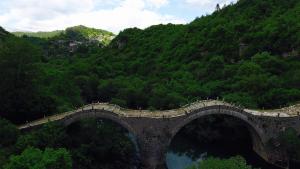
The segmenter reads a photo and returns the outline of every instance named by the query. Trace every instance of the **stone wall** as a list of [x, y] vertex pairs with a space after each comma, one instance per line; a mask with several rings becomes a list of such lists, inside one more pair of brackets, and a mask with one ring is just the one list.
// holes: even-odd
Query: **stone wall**
[[[166, 167], [165, 161], [167, 150], [173, 138], [184, 126], [201, 117], [212, 115], [226, 115], [234, 117], [243, 121], [248, 128], [252, 137], [253, 147], [254, 151], [263, 158], [271, 163], [286, 167], [286, 159], [284, 158], [285, 154], [280, 150], [275, 148], [271, 150], [268, 146], [269, 140], [276, 140], [280, 132], [292, 127], [300, 134], [300, 116], [290, 117], [262, 116], [249, 113], [240, 108], [235, 107], [228, 105], [212, 105], [207, 106], [203, 105], [194, 105], [194, 108], [180, 109], [179, 108], [177, 113], [176, 110], [168, 111], [165, 114], [158, 112], [151, 114], [153, 112], [132, 111], [131, 114], [125, 112], [129, 110], [124, 111], [116, 106], [105, 108], [98, 105], [99, 109], [97, 106], [86, 107], [60, 116], [58, 115], [52, 118], [53, 121], [59, 122], [67, 126], [77, 121], [87, 118], [102, 118], [111, 120], [119, 124], [136, 136], [139, 147], [143, 169], [161, 169]], [[37, 127], [47, 122], [46, 120], [32, 123], [33, 125], [22, 126], [22, 129]]]

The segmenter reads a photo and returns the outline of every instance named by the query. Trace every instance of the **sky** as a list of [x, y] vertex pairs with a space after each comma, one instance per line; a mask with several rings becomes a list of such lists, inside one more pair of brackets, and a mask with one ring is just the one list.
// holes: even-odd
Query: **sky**
[[172, 23], [175, 24], [185, 24], [191, 22], [197, 17], [209, 14], [214, 11], [217, 4], [222, 5], [237, 1], [235, 0], [0, 0], [0, 26], [9, 31], [45, 31], [62, 30], [68, 27], [79, 25], [84, 25], [90, 27], [102, 29], [117, 33], [127, 28], [137, 27], [143, 29], [152, 25]]

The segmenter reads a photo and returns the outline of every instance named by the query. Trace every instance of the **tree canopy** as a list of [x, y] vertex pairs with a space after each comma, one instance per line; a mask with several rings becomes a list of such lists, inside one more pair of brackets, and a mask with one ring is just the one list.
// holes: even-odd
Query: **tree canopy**
[[10, 157], [10, 159], [8, 164], [4, 166], [4, 169], [72, 169], [72, 162], [70, 154], [68, 153], [66, 149], [56, 149], [58, 150], [50, 149], [45, 149], [45, 151], [42, 151], [36, 148], [27, 148], [22, 154]]
[[205, 159], [205, 160], [200, 162], [197, 164], [187, 168], [188, 169], [253, 169], [251, 166], [247, 165], [247, 164], [244, 158], [239, 156], [238, 156], [227, 159], [211, 158]]
[[[1, 83], [0, 108], [1, 116], [18, 122], [22, 122], [54, 113], [67, 111], [84, 104], [95, 102], [109, 102], [118, 104], [124, 107], [136, 109], [171, 109], [200, 99], [223, 99], [251, 108], [277, 108], [295, 103], [300, 99], [300, 75], [299, 48], [300, 44], [299, 21], [300, 2], [296, 0], [279, 1], [275, 0], [240, 0], [236, 3], [227, 5], [209, 15], [199, 17], [187, 25], [155, 25], [143, 30], [136, 28], [125, 29], [112, 40], [113, 36], [110, 32], [80, 26], [69, 28], [61, 35], [47, 38], [26, 37], [16, 38], [2, 30], [2, 35], [11, 37], [1, 41], [0, 63], [1, 67], [1, 77], [6, 83]], [[92, 39], [98, 39], [103, 36], [110, 37], [105, 45], [94, 44]]]

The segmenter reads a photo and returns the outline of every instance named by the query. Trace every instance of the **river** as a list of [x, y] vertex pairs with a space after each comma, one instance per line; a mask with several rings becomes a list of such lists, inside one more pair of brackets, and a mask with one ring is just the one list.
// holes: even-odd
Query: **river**
[[[186, 126], [174, 137], [168, 150], [166, 157], [166, 161], [168, 169], [184, 169], [208, 157], [225, 158], [229, 158], [237, 155], [242, 156], [246, 160], [248, 165], [250, 165], [254, 168], [259, 169], [281, 169], [268, 163], [253, 151], [252, 146], [252, 140], [249, 132], [247, 128], [240, 122], [233, 118], [225, 118], [222, 116], [213, 118], [201, 119], [197, 120]], [[133, 135], [129, 133], [129, 137], [134, 143], [138, 152], [137, 142]], [[290, 169], [300, 169], [299, 164], [292, 164]], [[214, 141], [199, 142], [199, 138], [202, 140], [212, 140]], [[199, 136], [196, 140], [197, 136]]]
[[239, 155], [245, 158], [248, 164], [256, 168], [267, 169], [280, 169], [268, 163], [261, 158], [252, 150], [251, 146], [251, 142], [244, 141], [240, 143], [235, 142], [229, 143], [223, 143], [222, 141], [214, 143], [202, 145], [197, 143], [197, 142], [189, 139], [183, 135], [178, 134], [173, 140], [167, 154], [166, 159], [168, 169], [184, 169], [189, 166], [208, 157], [228, 158], [234, 156]]

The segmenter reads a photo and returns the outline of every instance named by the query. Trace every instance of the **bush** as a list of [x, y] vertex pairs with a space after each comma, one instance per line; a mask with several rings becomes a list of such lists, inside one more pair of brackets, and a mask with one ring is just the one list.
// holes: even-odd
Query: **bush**
[[187, 168], [188, 169], [252, 169], [252, 167], [248, 165], [247, 164], [244, 158], [240, 156], [235, 156], [237, 157], [232, 157], [228, 159], [211, 158], [205, 159], [207, 160], [202, 161], [197, 164]]
[[15, 126], [8, 121], [0, 118], [0, 149], [9, 146], [14, 145], [17, 140], [17, 139], [19, 135], [19, 131], [16, 126]]
[[71, 157], [69, 153], [66, 149], [58, 149], [56, 150], [47, 148], [44, 152], [39, 149], [35, 148], [27, 148], [21, 155], [11, 156], [8, 164], [4, 166], [4, 169], [71, 169], [72, 167], [72, 162]]

